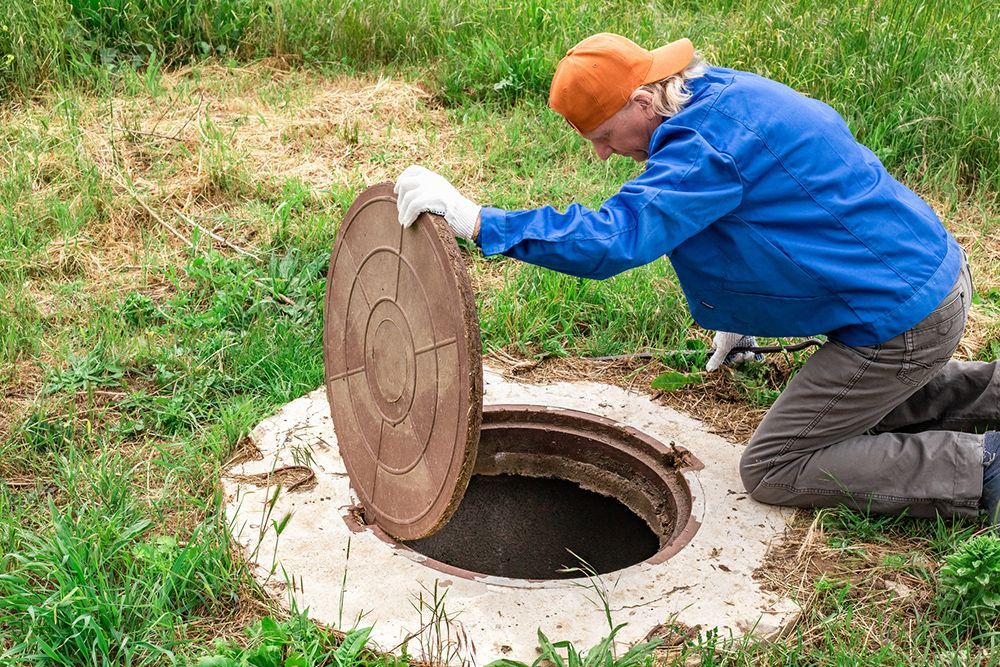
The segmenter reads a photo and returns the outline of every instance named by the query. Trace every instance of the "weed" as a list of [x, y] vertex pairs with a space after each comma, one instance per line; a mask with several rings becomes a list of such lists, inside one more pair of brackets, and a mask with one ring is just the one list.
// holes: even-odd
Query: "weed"
[[[538, 658], [532, 663], [531, 667], [548, 664], [554, 667], [588, 667], [592, 666], [615, 667], [650, 667], [653, 663], [653, 652], [663, 641], [658, 638], [636, 644], [620, 656], [617, 655], [615, 638], [625, 624], [614, 625], [611, 613], [611, 593], [605, 581], [591, 565], [571, 551], [570, 555], [577, 560], [577, 565], [563, 569], [562, 572], [574, 572], [586, 577], [587, 582], [574, 584], [592, 591], [597, 596], [593, 601], [603, 612], [609, 628], [609, 634], [588, 650], [583, 652], [578, 651], [570, 641], [553, 642], [538, 628], [537, 635], [540, 649]], [[528, 667], [527, 663], [501, 658], [490, 663], [486, 667]]]
[[175, 627], [196, 610], [218, 609], [232, 602], [234, 587], [240, 580], [230, 559], [228, 535], [214, 516], [196, 526], [182, 543], [176, 537], [152, 534], [152, 523], [124, 477], [130, 472], [122, 460], [113, 458], [100, 464], [66, 461], [58, 483], [70, 491], [71, 508], [61, 509], [51, 500], [38, 508], [50, 523], [37, 530], [28, 524], [11, 533], [16, 547], [3, 553], [0, 583], [0, 623], [16, 640], [5, 644], [4, 663], [44, 660], [49, 664], [68, 665], [91, 664], [93, 656], [102, 656], [98, 664], [150, 664], [166, 653]]
[[983, 361], [992, 361], [1000, 358], [1000, 340], [991, 340], [983, 347], [979, 353], [978, 358]]
[[418, 615], [419, 629], [406, 638], [401, 646], [404, 654], [408, 652], [408, 644], [416, 638], [419, 653], [417, 658], [432, 667], [446, 667], [450, 665], [459, 665], [463, 667], [475, 664], [475, 646], [465, 632], [457, 613], [447, 612], [446, 605], [447, 589], [442, 590], [436, 578], [433, 587], [429, 589], [424, 587], [411, 604]]
[[765, 363], [753, 361], [747, 361], [736, 368], [735, 373], [736, 377], [739, 381], [739, 389], [751, 404], [767, 407], [775, 402], [786, 384], [792, 378], [779, 376], [777, 382], [772, 366]]
[[21, 437], [25, 445], [36, 452], [65, 451], [78, 439], [76, 432], [76, 424], [73, 420], [65, 418], [60, 415], [46, 415], [39, 412], [32, 412], [19, 427]]
[[966, 541], [945, 557], [945, 563], [939, 574], [938, 607], [959, 626], [976, 630], [990, 628], [1000, 616], [1000, 539], [991, 535], [983, 535]]
[[676, 350], [663, 352], [659, 355], [659, 359], [665, 366], [683, 371], [697, 371], [704, 369], [711, 353], [709, 346], [703, 340], [692, 338], [686, 338], [680, 348]]
[[330, 665], [334, 667], [354, 667], [358, 665], [382, 665], [386, 667], [399, 664], [394, 661], [375, 657], [364, 650], [372, 628], [350, 630], [341, 640], [333, 633], [319, 628], [303, 613], [292, 615], [289, 619], [277, 621], [269, 617], [264, 617], [246, 629], [246, 634], [249, 645], [244, 647], [232, 642], [221, 642], [212, 655], [203, 656], [195, 663], [195, 667], [307, 667], [313, 665]]
[[674, 371], [668, 371], [659, 375], [651, 381], [651, 388], [655, 390], [670, 391], [692, 384], [697, 384], [703, 381], [703, 375], [700, 373], [682, 373]]
[[67, 368], [52, 370], [44, 386], [43, 393], [52, 394], [62, 391], [73, 392], [80, 390], [89, 390], [99, 387], [121, 387], [125, 370], [112, 355], [101, 341], [96, 346], [84, 355], [70, 355]]
[[155, 324], [164, 323], [165, 315], [161, 307], [156, 304], [149, 296], [136, 292], [131, 292], [125, 298], [119, 308], [120, 315], [125, 322], [135, 327], [143, 329]]
[[249, 191], [254, 180], [246, 171], [242, 157], [232, 148], [232, 141], [237, 129], [237, 124], [227, 130], [206, 118], [199, 124], [199, 132], [201, 140], [199, 158], [199, 170], [205, 174], [209, 184], [225, 195], [239, 196]]
[[[552, 642], [540, 629], [537, 634], [541, 654], [530, 666], [532, 667], [549, 663], [555, 667], [586, 667], [599, 665], [605, 667], [649, 667], [654, 664], [653, 657], [653, 650], [661, 644], [661, 640], [657, 639], [637, 644], [620, 656], [615, 656], [613, 649], [615, 636], [625, 625], [621, 624], [614, 627], [610, 633], [597, 644], [586, 651], [580, 653], [570, 641]], [[529, 667], [526, 663], [504, 659], [491, 662], [487, 667]]]
[[827, 530], [832, 530], [840, 534], [849, 535], [852, 541], [859, 542], [889, 543], [892, 539], [890, 531], [900, 526], [901, 522], [906, 521], [905, 517], [890, 515], [873, 515], [868, 513], [858, 512], [844, 506], [820, 510], [817, 517], [820, 524]]

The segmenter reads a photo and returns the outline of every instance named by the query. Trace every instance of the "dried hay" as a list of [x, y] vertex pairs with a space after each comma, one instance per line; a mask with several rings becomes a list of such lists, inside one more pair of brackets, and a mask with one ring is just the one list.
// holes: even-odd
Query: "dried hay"
[[[315, 189], [363, 186], [394, 179], [403, 165], [415, 162], [436, 162], [435, 146], [453, 136], [444, 113], [427, 107], [430, 94], [415, 86], [393, 79], [333, 78], [311, 77], [307, 86], [308, 98], [304, 104], [276, 103], [263, 99], [257, 87], [234, 94], [211, 85], [199, 86], [195, 95], [185, 70], [165, 77], [164, 84], [169, 103], [157, 112], [155, 100], [116, 99], [116, 123], [132, 151], [122, 155], [139, 190], [158, 191], [161, 200], [185, 209], [192, 204], [216, 203], [219, 193], [212, 181], [215, 156], [228, 160], [254, 182], [294, 178]], [[239, 70], [222, 70], [218, 75], [224, 78], [261, 77], [279, 83], [290, 75], [285, 72], [261, 66]], [[167, 177], [155, 180], [144, 173], [145, 160], [165, 154], [174, 156], [175, 168]], [[106, 129], [95, 133], [92, 151], [105, 165], [112, 161]], [[173, 143], [179, 143], [187, 150], [177, 150]]]
[[[213, 610], [205, 615], [191, 620], [183, 624], [180, 639], [196, 645], [209, 645], [219, 642], [231, 643], [242, 648], [248, 648], [253, 641], [246, 631], [252, 625], [264, 616], [280, 621], [288, 618], [288, 614], [280, 605], [277, 598], [261, 593], [259, 586], [247, 575], [241, 575], [236, 600], [222, 609]], [[244, 557], [235, 542], [230, 548], [232, 562], [240, 562]]]
[[[829, 589], [844, 591], [855, 611], [853, 622], [865, 630], [859, 652], [874, 651], [888, 643], [904, 646], [912, 644], [914, 627], [930, 605], [934, 595], [934, 580], [920, 572], [935, 572], [939, 565], [927, 557], [926, 540], [892, 529], [892, 538], [879, 541], [854, 541], [845, 547], [824, 532], [822, 514], [800, 510], [795, 516], [781, 545], [770, 550], [763, 565], [754, 575], [764, 589], [792, 596], [803, 609], [795, 622], [782, 630], [782, 637], [795, 636], [805, 646], [820, 645], [829, 639], [825, 619], [829, 618]], [[886, 563], [906, 557], [905, 567], [893, 567]]]

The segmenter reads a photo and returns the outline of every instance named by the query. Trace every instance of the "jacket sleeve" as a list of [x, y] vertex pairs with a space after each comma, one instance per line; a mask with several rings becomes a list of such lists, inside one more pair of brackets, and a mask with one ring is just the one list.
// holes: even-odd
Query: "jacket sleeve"
[[482, 208], [478, 243], [486, 255], [501, 254], [578, 277], [602, 279], [650, 262], [670, 252], [678, 245], [737, 207], [742, 200], [742, 179], [732, 158], [716, 150], [691, 128], [661, 126], [654, 134], [653, 144], [659, 147], [649, 158], [644, 172], [626, 184], [596, 211], [572, 203], [563, 214], [551, 207], [519, 211], [508, 211], [486, 207]]

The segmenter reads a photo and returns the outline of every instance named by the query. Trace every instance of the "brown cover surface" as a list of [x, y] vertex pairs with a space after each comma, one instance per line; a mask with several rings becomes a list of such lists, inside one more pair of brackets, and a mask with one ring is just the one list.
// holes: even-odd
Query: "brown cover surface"
[[365, 516], [397, 539], [410, 540], [430, 535], [447, 522], [463, 497], [474, 467], [482, 414], [482, 367], [480, 333], [471, 283], [457, 244], [442, 217], [424, 213], [406, 230], [399, 225], [392, 183], [382, 183], [365, 190], [351, 206], [340, 229], [331, 256], [325, 301], [324, 352], [327, 394], [340, 449], [353, 485], [366, 511]]

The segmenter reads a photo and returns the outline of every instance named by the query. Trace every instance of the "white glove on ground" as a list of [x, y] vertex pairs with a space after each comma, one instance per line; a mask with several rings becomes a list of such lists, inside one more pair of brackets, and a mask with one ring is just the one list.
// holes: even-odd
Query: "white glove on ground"
[[410, 165], [397, 179], [394, 188], [397, 198], [398, 218], [401, 225], [405, 228], [410, 226], [420, 213], [427, 211], [443, 216], [456, 236], [472, 241], [477, 233], [477, 226], [481, 207], [460, 194], [447, 180], [438, 174], [417, 165]]
[[[706, 364], [706, 370], [710, 372], [719, 369], [723, 364], [733, 366], [755, 358], [754, 352], [746, 352], [729, 354], [734, 347], [750, 347], [756, 345], [756, 339], [752, 336], [746, 336], [742, 334], [718, 331], [712, 341], [715, 351]], [[759, 360], [761, 356], [757, 355]]]

